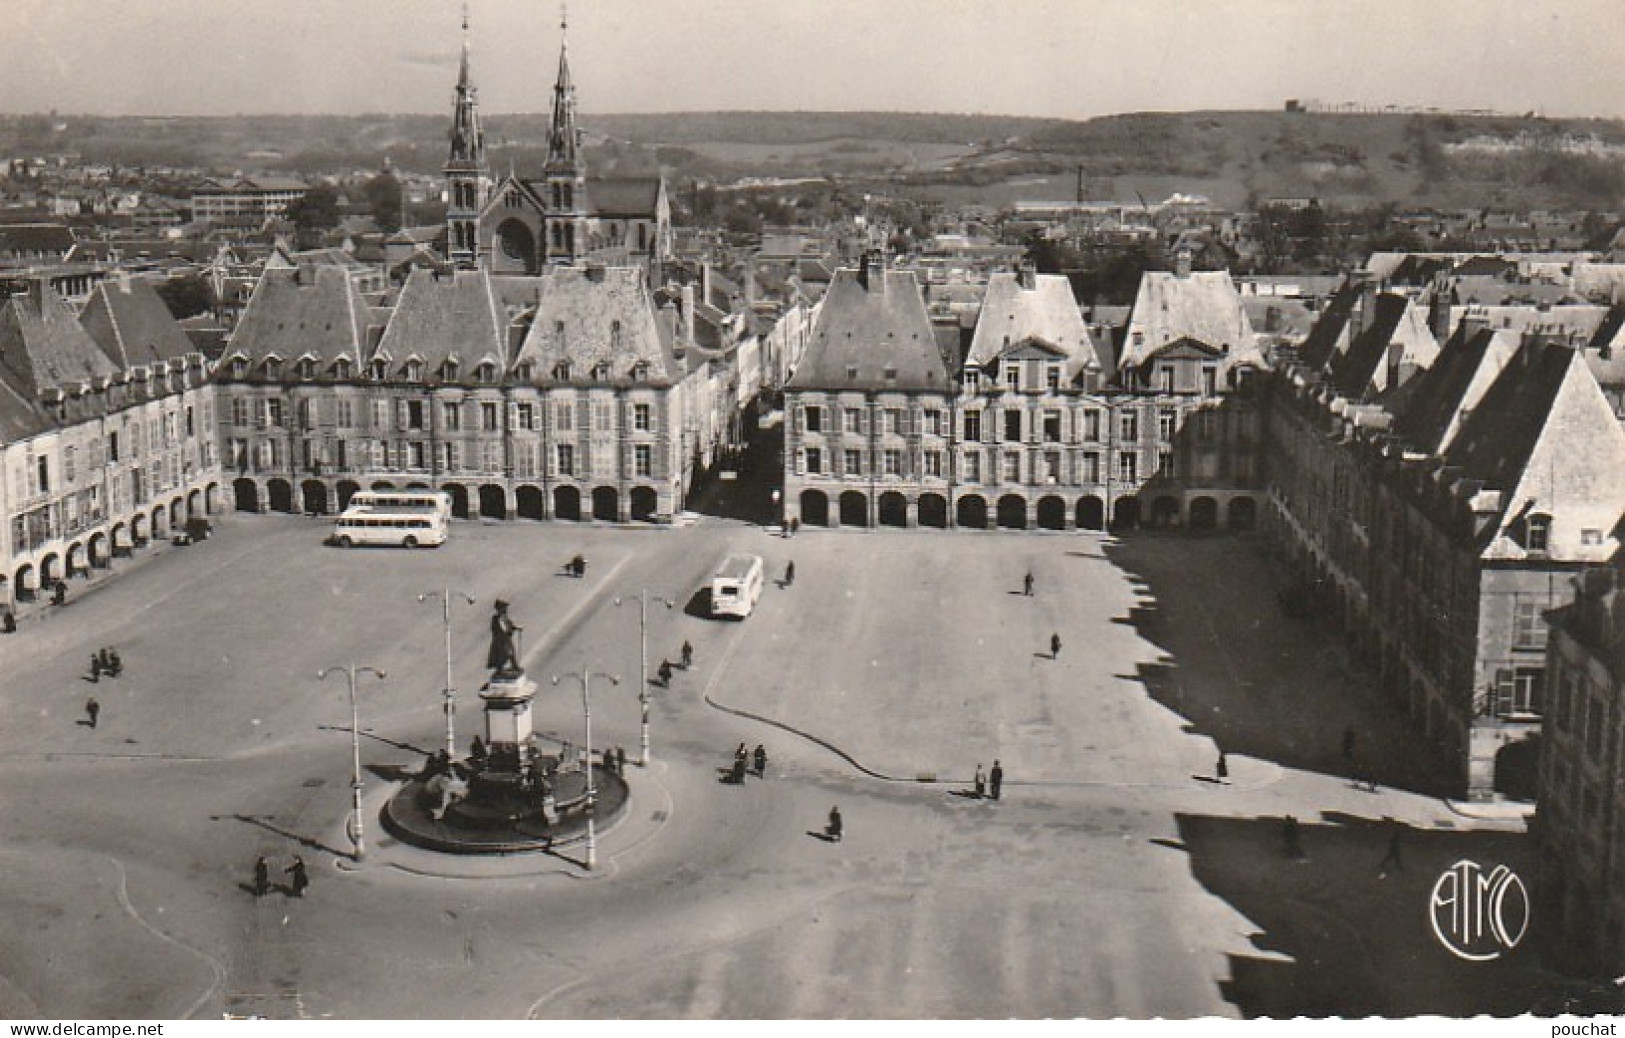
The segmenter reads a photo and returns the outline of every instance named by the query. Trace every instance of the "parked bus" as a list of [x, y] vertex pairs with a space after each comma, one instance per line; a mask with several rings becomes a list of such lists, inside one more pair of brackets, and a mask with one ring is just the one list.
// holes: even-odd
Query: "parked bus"
[[711, 612], [713, 616], [729, 616], [742, 619], [749, 616], [761, 595], [764, 582], [764, 565], [761, 557], [752, 555], [735, 555], [729, 557], [713, 576], [711, 583]]
[[439, 546], [444, 543], [447, 536], [448, 520], [430, 509], [420, 507], [387, 510], [380, 508], [348, 509], [337, 519], [332, 537], [333, 543], [344, 548], [360, 545], [384, 545], [408, 548]]
[[447, 521], [453, 516], [451, 498], [448, 493], [425, 490], [412, 491], [357, 491], [350, 498], [344, 510], [346, 514], [362, 510], [371, 511], [385, 511], [430, 510]]

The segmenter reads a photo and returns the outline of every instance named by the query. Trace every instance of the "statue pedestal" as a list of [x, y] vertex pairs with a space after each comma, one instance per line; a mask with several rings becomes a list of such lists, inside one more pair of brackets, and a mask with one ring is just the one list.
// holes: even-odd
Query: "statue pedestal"
[[535, 683], [519, 673], [494, 675], [479, 693], [482, 700], [485, 722], [485, 741], [491, 751], [520, 754], [530, 745], [532, 734], [531, 702], [536, 690]]

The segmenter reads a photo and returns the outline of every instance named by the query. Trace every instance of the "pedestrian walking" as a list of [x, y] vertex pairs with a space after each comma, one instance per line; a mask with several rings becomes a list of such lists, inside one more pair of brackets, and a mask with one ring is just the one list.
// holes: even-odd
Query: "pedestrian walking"
[[989, 773], [989, 791], [992, 799], [1000, 800], [1004, 774], [1001, 763], [996, 758]]
[[1053, 633], [1050, 640], [1051, 654], [1051, 659], [1057, 659], [1061, 650], [1061, 640], [1058, 633]]
[[120, 676], [122, 671], [122, 660], [117, 650], [110, 647], [107, 651], [106, 661], [104, 665], [104, 669], [109, 676], [116, 678]]
[[85, 710], [88, 721], [88, 726], [94, 729], [98, 727], [98, 721], [101, 707], [98, 701], [94, 697], [90, 697], [85, 704]]
[[978, 763], [975, 769], [973, 781], [974, 797], [980, 799], [984, 797], [986, 793], [986, 778], [983, 771], [982, 765]]
[[626, 762], [626, 752], [624, 747], [617, 746], [615, 751], [616, 761], [616, 770], [617, 774], [624, 777]]
[[792, 517], [790, 520], [790, 533], [793, 536], [799, 532], [800, 522], [799, 517]]
[[263, 855], [258, 857], [254, 867], [253, 893], [255, 897], [263, 897], [269, 892], [270, 884], [269, 878], [270, 868], [267, 858]]
[[765, 777], [765, 772], [767, 761], [767, 755], [764, 746], [758, 743], [753, 752], [753, 756], [754, 770], [758, 777]]
[[663, 659], [660, 664], [658, 670], [658, 676], [660, 683], [663, 688], [669, 688], [671, 684], [673, 669], [669, 661]]
[[1391, 864], [1394, 871], [1404, 871], [1401, 856], [1401, 830], [1396, 824], [1391, 833], [1386, 854], [1379, 864], [1378, 871], [1378, 879], [1386, 878]]
[[1026, 597], [1032, 597], [1034, 590], [1034, 577], [1030, 570], [1024, 575], [1023, 586], [1023, 592]]
[[17, 628], [16, 618], [12, 611], [6, 610], [0, 620], [0, 630], [8, 634], [16, 632]]
[[53, 604], [57, 606], [61, 606], [65, 605], [67, 593], [67, 585], [62, 581], [58, 580], [53, 585]]
[[786, 566], [784, 578], [784, 585], [787, 587], [793, 585], [795, 577], [795, 565], [792, 559]]
[[103, 665], [101, 654], [92, 654], [91, 658], [90, 673], [90, 679], [92, 683], [98, 683], [102, 673]]
[[1217, 780], [1222, 783], [1227, 782], [1228, 776], [1228, 771], [1227, 758], [1225, 752], [1221, 750], [1218, 756], [1216, 764], [1215, 772]]
[[291, 877], [289, 889], [291, 896], [302, 899], [305, 891], [310, 885], [306, 866], [301, 856], [295, 855], [292, 864], [284, 871]]
[[830, 810], [826, 830], [826, 834], [832, 842], [838, 842], [842, 840], [844, 828], [842, 817], [837, 806], [833, 806]]
[[1304, 857], [1300, 841], [1298, 820], [1293, 815], [1287, 815], [1282, 819], [1281, 834], [1284, 854], [1290, 858], [1300, 859]]
[[681, 663], [684, 670], [691, 668], [693, 657], [693, 647], [686, 639], [681, 648]]

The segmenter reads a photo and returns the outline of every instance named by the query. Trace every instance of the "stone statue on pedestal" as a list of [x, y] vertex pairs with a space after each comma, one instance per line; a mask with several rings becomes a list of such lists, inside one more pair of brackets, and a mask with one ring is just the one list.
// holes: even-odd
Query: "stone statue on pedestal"
[[498, 599], [490, 622], [491, 638], [487, 661], [487, 665], [497, 677], [515, 677], [523, 672], [518, 659], [517, 638], [522, 629], [508, 615], [508, 602]]

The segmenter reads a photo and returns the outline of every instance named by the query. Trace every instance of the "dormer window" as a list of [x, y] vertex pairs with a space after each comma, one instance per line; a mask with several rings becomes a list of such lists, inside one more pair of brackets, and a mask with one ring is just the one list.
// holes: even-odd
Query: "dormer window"
[[495, 367], [491, 362], [486, 362], [479, 365], [476, 371], [476, 377], [478, 382], [488, 384], [495, 381]]
[[515, 370], [515, 374], [518, 379], [523, 382], [531, 382], [533, 373], [533, 365], [529, 360], [518, 365]]
[[351, 365], [348, 359], [341, 358], [334, 363], [332, 367], [332, 374], [335, 379], [344, 380], [348, 380], [351, 376]]
[[571, 370], [570, 363], [566, 360], [560, 360], [556, 365], [554, 369], [554, 376], [557, 381], [566, 382], [570, 380], [571, 376]]
[[298, 364], [298, 376], [300, 380], [305, 381], [313, 380], [316, 376], [317, 369], [315, 360], [307, 357], [300, 360]]
[[610, 368], [607, 362], [600, 361], [593, 366], [592, 373], [592, 379], [599, 382], [608, 381], [610, 374]]
[[981, 378], [981, 370], [974, 366], [966, 368], [963, 373], [963, 382], [966, 389], [971, 392], [975, 392], [979, 390]]
[[1013, 364], [1006, 367], [1005, 372], [1005, 383], [1007, 388], [1012, 391], [1020, 390], [1020, 366]]
[[895, 366], [887, 365], [883, 370], [883, 378], [889, 382], [895, 382], [898, 376], [898, 370]]
[[459, 366], [457, 360], [453, 358], [449, 358], [443, 363], [442, 370], [442, 376], [445, 381], [454, 381], [458, 378], [459, 370]]
[[423, 370], [423, 363], [419, 360], [414, 359], [408, 361], [403, 365], [402, 373], [405, 380], [411, 382], [417, 382], [422, 380]]
[[266, 360], [264, 364], [264, 373], [266, 378], [273, 380], [280, 379], [282, 371], [282, 363], [280, 359], [275, 357], [271, 357]]
[[249, 363], [247, 359], [241, 356], [237, 356], [232, 359], [230, 371], [232, 377], [236, 379], [244, 379], [248, 377], [249, 371]]
[[1541, 513], [1529, 515], [1526, 521], [1526, 551], [1533, 553], [1546, 553], [1549, 549], [1551, 522], [1551, 516]]
[[850, 380], [856, 380], [858, 376], [858, 369], [856, 365], [846, 365], [846, 377]]
[[633, 366], [633, 376], [636, 381], [647, 381], [649, 377], [649, 365], [647, 361], [639, 361]]
[[377, 359], [372, 362], [370, 372], [371, 378], [377, 381], [384, 381], [387, 376], [387, 362], [383, 359]]

